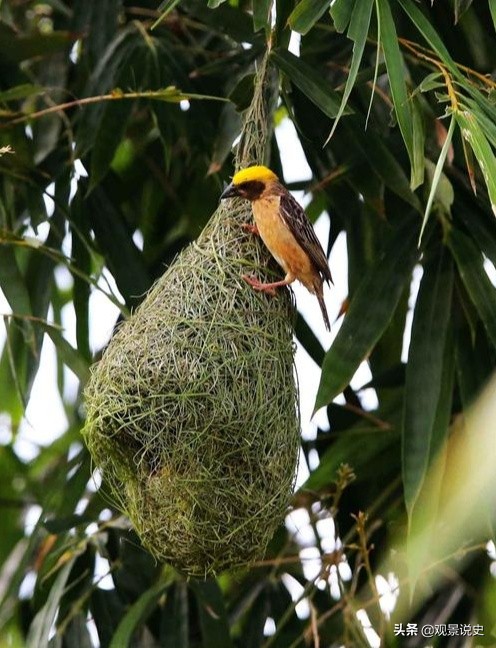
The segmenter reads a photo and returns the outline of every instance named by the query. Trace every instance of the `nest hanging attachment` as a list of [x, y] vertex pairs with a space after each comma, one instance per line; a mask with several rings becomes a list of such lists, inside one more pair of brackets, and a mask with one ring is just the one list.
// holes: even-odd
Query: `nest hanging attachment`
[[[263, 275], [271, 261], [261, 243], [243, 231], [240, 225], [251, 218], [248, 204], [221, 204], [198, 240], [183, 251], [153, 287], [136, 312], [119, 329], [92, 373], [86, 392], [87, 421], [83, 433], [90, 452], [119, 506], [130, 518], [145, 547], [159, 560], [167, 561], [188, 575], [202, 576], [261, 558], [277, 526], [283, 521], [292, 492], [299, 446], [299, 420], [293, 366], [292, 326], [295, 308], [288, 290], [281, 290], [275, 299], [253, 291], [240, 277], [248, 271]], [[257, 75], [254, 97], [246, 117], [237, 159], [239, 167], [262, 162], [270, 136], [278, 79], [264, 58]]]

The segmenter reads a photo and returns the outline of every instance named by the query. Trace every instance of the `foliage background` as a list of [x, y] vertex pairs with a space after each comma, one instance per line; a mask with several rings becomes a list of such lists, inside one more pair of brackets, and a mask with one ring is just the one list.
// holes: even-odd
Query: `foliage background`
[[[274, 27], [269, 22], [270, 1], [168, 0], [158, 7], [154, 0], [4, 1], [0, 3], [0, 285], [12, 311], [3, 318], [7, 334], [0, 361], [0, 397], [4, 444], [1, 449], [0, 642], [10, 646], [224, 646], [371, 645], [406, 645], [393, 633], [394, 623], [483, 624], [485, 632], [473, 645], [494, 645], [496, 591], [486, 544], [492, 538], [494, 426], [482, 417], [494, 401], [494, 386], [479, 397], [494, 368], [496, 337], [496, 294], [488, 274], [496, 261], [496, 144], [494, 0], [416, 3], [412, 0], [314, 1], [277, 0]], [[313, 174], [312, 181], [291, 185], [312, 194], [308, 212], [313, 221], [326, 211], [332, 214], [328, 251], [342, 231], [346, 234], [349, 292], [339, 333], [327, 353], [301, 316], [297, 321], [296, 337], [323, 369], [316, 407], [326, 406], [331, 428], [302, 443], [304, 453], [318, 452], [319, 465], [293, 499], [295, 508], [305, 510], [309, 535], [280, 528], [264, 561], [250, 568], [203, 582], [190, 581], [151, 560], [127, 526], [92, 483], [90, 459], [78, 436], [84, 415], [80, 396], [67, 395], [67, 367], [84, 386], [90, 363], [102, 353], [89, 345], [89, 297], [96, 290], [105, 291], [125, 316], [178, 251], [197, 236], [215, 208], [223, 183], [232, 174], [232, 146], [252, 92], [254, 68], [269, 43], [281, 78], [281, 104], [274, 118], [291, 118]], [[56, 346], [59, 390], [69, 423], [65, 433], [28, 463], [16, 454], [15, 440], [39, 365], [41, 346], [48, 335]], [[379, 407], [367, 412], [349, 381], [366, 357]], [[413, 267], [422, 267], [407, 365], [401, 359]], [[393, 618], [381, 611], [380, 585], [392, 572], [400, 584]], [[75, 310], [76, 345], [70, 344], [60, 327], [63, 307]], [[291, 29], [302, 34], [299, 58], [287, 51]], [[434, 639], [434, 645], [472, 645], [470, 638], [457, 636]], [[43, 511], [31, 530], [23, 522], [35, 505]], [[278, 146], [273, 140], [271, 166], [281, 174]], [[61, 266], [72, 274], [70, 283], [56, 280]], [[306, 561], [317, 554], [317, 571], [310, 577]], [[28, 578], [35, 589], [19, 597], [20, 586]], [[108, 566], [112, 588], [98, 587]], [[376, 634], [364, 631], [365, 611]], [[422, 637], [412, 637], [408, 645], [426, 645]], [[295, 591], [307, 606], [296, 610]], [[54, 210], [47, 210], [46, 195], [54, 200]], [[104, 279], [112, 275], [117, 292]], [[332, 400], [343, 392], [344, 405]], [[189, 98], [188, 110], [177, 103]]]

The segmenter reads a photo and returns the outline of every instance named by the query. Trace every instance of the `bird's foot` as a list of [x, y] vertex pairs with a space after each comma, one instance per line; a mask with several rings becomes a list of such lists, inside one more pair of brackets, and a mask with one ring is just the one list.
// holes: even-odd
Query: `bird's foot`
[[244, 274], [241, 278], [247, 283], [255, 290], [266, 293], [272, 296], [276, 296], [276, 292], [275, 288], [273, 284], [265, 284], [261, 282], [254, 277]]
[[244, 223], [240, 225], [242, 226], [241, 227], [245, 232], [253, 234], [259, 236], [260, 234], [257, 225], [252, 224], [248, 223]]

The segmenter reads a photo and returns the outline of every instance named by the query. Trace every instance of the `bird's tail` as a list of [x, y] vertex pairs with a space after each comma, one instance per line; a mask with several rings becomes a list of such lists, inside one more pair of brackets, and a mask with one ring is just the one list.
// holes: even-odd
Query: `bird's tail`
[[325, 303], [323, 295], [323, 284], [322, 280], [318, 283], [314, 284], [315, 293], [319, 303], [322, 313], [325, 325], [327, 330], [330, 331], [331, 329], [330, 323]]

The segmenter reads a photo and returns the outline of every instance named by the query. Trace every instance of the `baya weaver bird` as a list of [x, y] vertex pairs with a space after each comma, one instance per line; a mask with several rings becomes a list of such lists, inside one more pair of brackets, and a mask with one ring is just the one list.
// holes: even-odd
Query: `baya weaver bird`
[[275, 295], [275, 288], [291, 284], [296, 278], [313, 294], [317, 297], [326, 327], [330, 331], [330, 324], [323, 296], [323, 282], [332, 282], [331, 274], [326, 256], [305, 212], [291, 194], [281, 183], [275, 173], [264, 166], [251, 166], [236, 173], [222, 194], [220, 199], [240, 197], [251, 201], [255, 225], [245, 224], [244, 229], [260, 236], [267, 248], [286, 274], [284, 279], [270, 283], [263, 283], [253, 277], [243, 275], [243, 279], [256, 290]]

